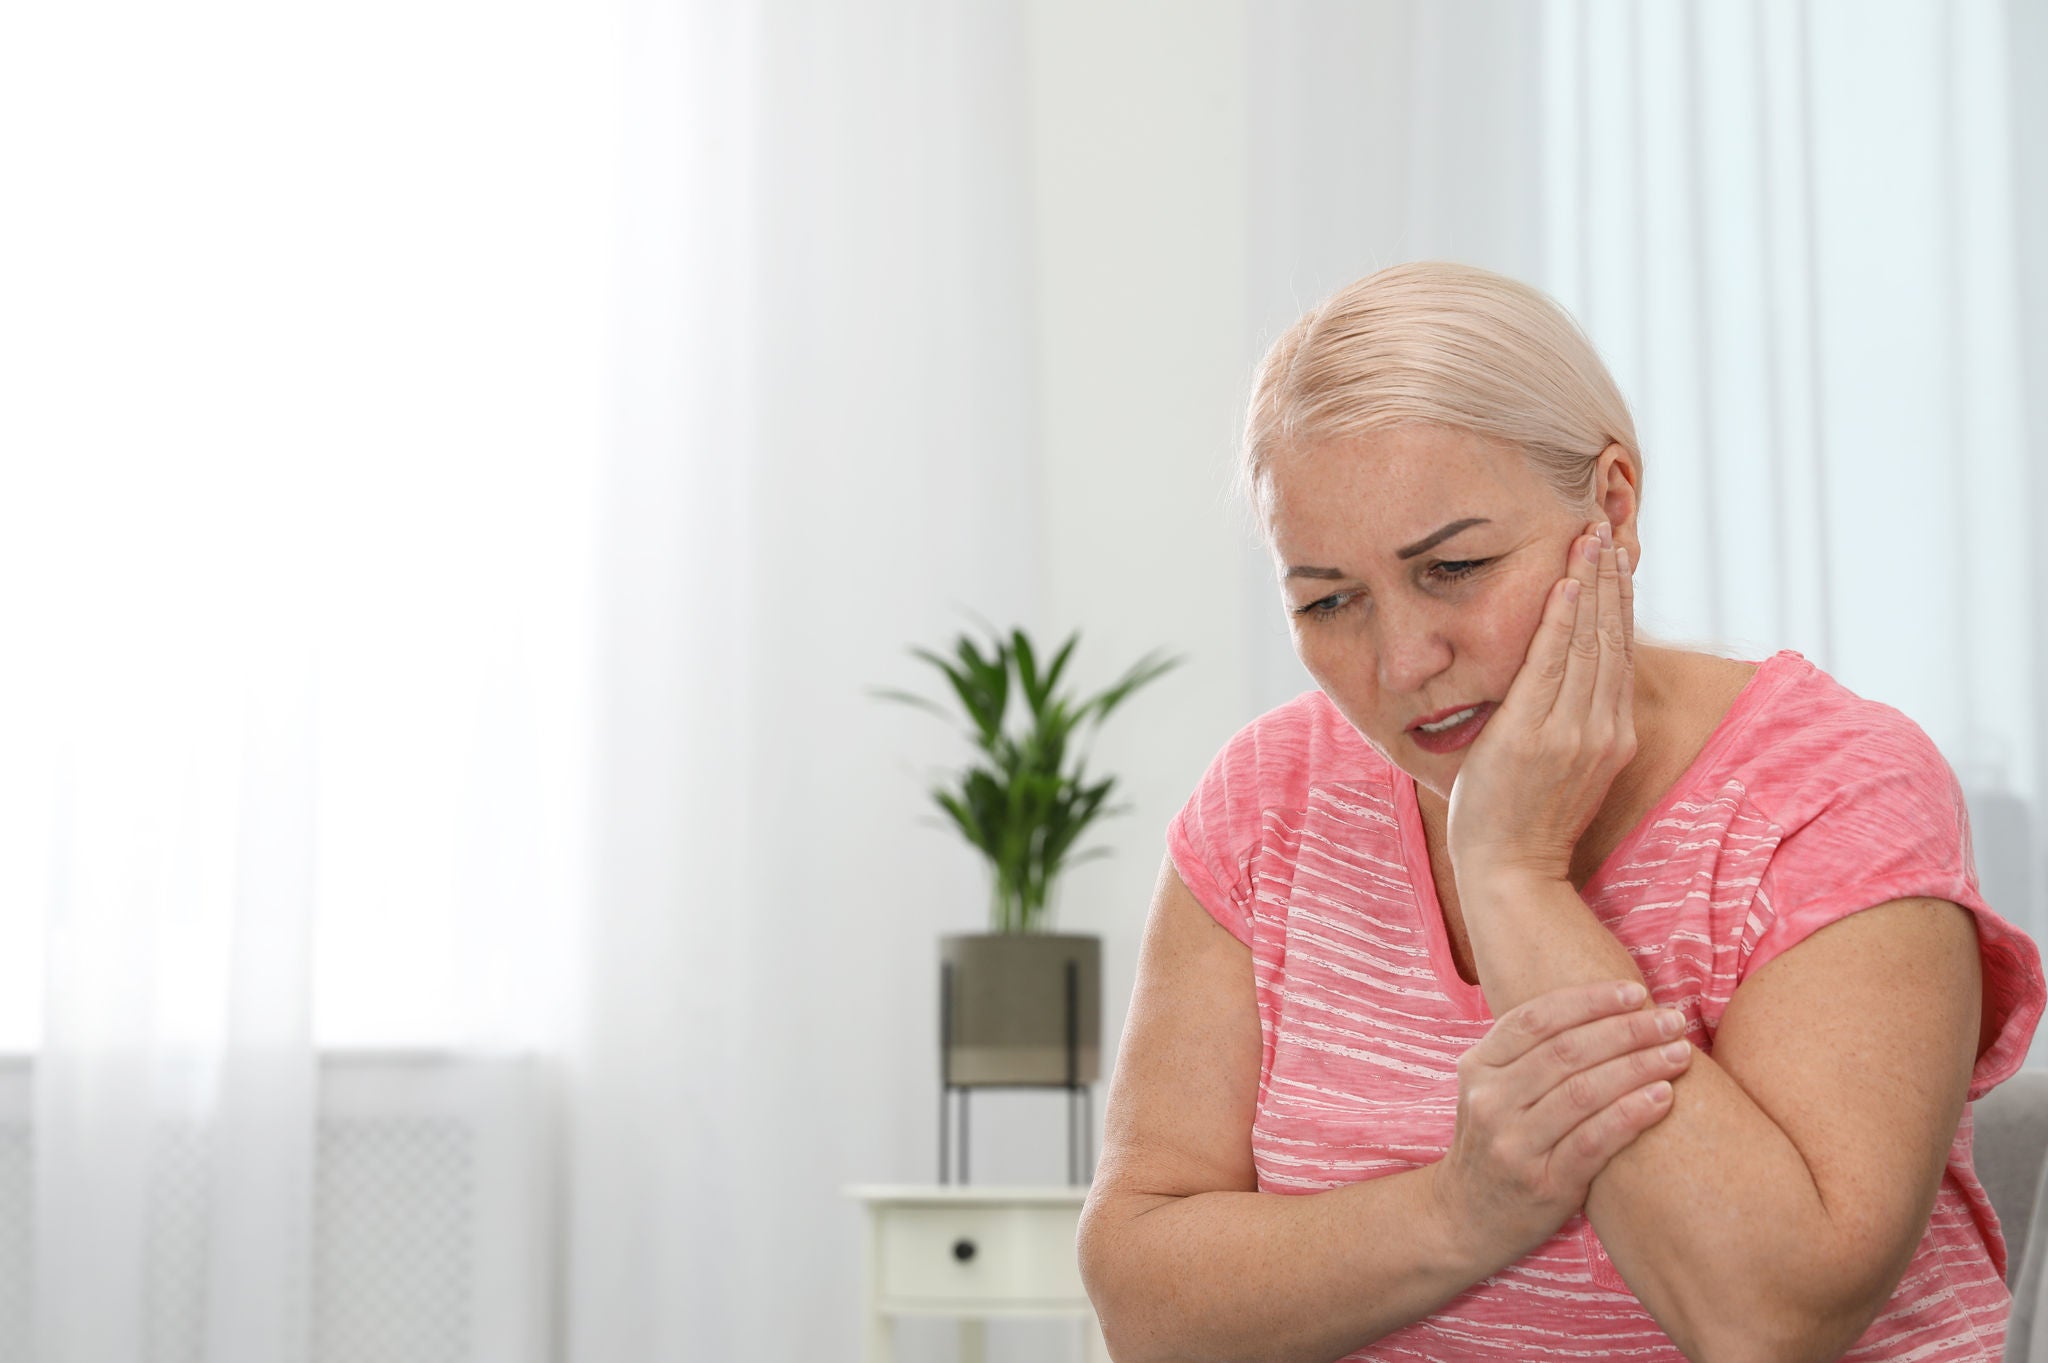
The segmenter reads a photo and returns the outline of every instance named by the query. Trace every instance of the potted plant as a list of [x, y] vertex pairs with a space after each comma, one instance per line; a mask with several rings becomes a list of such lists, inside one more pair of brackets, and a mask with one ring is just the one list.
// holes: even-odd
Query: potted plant
[[[990, 932], [941, 938], [942, 971], [951, 966], [947, 1049], [942, 1061], [947, 1084], [961, 1086], [1092, 1084], [1100, 1069], [1100, 938], [1048, 932], [1050, 894], [1061, 871], [1109, 852], [1100, 848], [1076, 854], [1074, 845], [1095, 818], [1127, 810], [1104, 805], [1117, 778], [1088, 779], [1083, 754], [1068, 752], [1085, 725], [1091, 735], [1126, 697], [1182, 661], [1146, 656], [1110, 688], [1078, 703], [1056, 689], [1080, 636], [1072, 634], [1043, 669], [1025, 631], [1014, 628], [1006, 640], [992, 630], [987, 653], [965, 634], [956, 639], [953, 659], [919, 647], [908, 651], [941, 670], [971, 725], [967, 735], [978, 751], [977, 759], [929, 792], [950, 823], [986, 858], [991, 870]], [[957, 714], [919, 695], [878, 688], [871, 693], [953, 719]], [[1070, 963], [1077, 982], [1074, 1065], [1069, 1064], [1068, 975]], [[1027, 723], [1014, 735], [1004, 725], [1013, 690], [1021, 695]]]

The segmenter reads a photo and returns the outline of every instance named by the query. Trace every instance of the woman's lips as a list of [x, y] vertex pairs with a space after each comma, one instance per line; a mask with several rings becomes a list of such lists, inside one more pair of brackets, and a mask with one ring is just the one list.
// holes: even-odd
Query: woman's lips
[[1486, 702], [1471, 702], [1441, 710], [1430, 715], [1419, 718], [1408, 726], [1411, 731], [1425, 724], [1434, 724], [1482, 705]]
[[1426, 732], [1418, 727], [1409, 729], [1408, 735], [1417, 747], [1432, 754], [1441, 754], [1458, 750], [1475, 740], [1496, 708], [1496, 702], [1482, 702], [1470, 718], [1450, 729], [1439, 733]]

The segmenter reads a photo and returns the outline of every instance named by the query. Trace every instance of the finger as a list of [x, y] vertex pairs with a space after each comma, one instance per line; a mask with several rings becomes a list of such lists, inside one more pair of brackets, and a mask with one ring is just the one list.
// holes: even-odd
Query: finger
[[[1591, 711], [1600, 658], [1600, 642], [1598, 634], [1598, 539], [1590, 534], [1575, 539], [1568, 572], [1581, 585], [1565, 669], [1550, 713], [1566, 723], [1579, 724]], [[1593, 550], [1590, 560], [1586, 551]]]
[[1611, 980], [1548, 991], [1509, 1010], [1466, 1054], [1475, 1063], [1497, 1066], [1508, 1065], [1560, 1033], [1595, 1019], [1640, 1009], [1648, 994], [1641, 982]]
[[1633, 666], [1633, 621], [1634, 599], [1633, 576], [1634, 563], [1632, 554], [1624, 547], [1618, 549], [1618, 575], [1622, 621], [1628, 653]]
[[1628, 1147], [1637, 1137], [1668, 1115], [1674, 1104], [1673, 1084], [1662, 1080], [1645, 1087], [1629, 1091], [1565, 1135], [1552, 1148], [1547, 1178], [1553, 1187], [1585, 1187], [1620, 1151]]
[[1565, 1082], [1574, 1073], [1589, 1071], [1612, 1060], [1683, 1039], [1686, 1026], [1684, 1015], [1676, 1008], [1657, 1006], [1617, 1012], [1568, 1028], [1530, 1050], [1512, 1066], [1519, 1073], [1525, 1072], [1545, 1093]]
[[1570, 1073], [1531, 1102], [1524, 1120], [1524, 1137], [1536, 1151], [1549, 1149], [1587, 1119], [1623, 1096], [1663, 1079], [1677, 1079], [1692, 1063], [1692, 1044], [1686, 1040], [1660, 1041]]
[[1511, 682], [1495, 722], [1505, 717], [1509, 727], [1522, 726], [1533, 728], [1540, 725], [1552, 710], [1566, 670], [1577, 604], [1575, 592], [1583, 594], [1578, 579], [1568, 576], [1554, 582], [1520, 668]]
[[1627, 660], [1627, 680], [1620, 698], [1619, 714], [1624, 733], [1633, 748], [1636, 732], [1633, 719], [1634, 676], [1635, 665], [1633, 623], [1634, 600], [1633, 579], [1633, 557], [1625, 547], [1617, 547], [1618, 606], [1623, 635], [1624, 654]]
[[1632, 746], [1632, 728], [1623, 729], [1622, 720], [1625, 704], [1633, 689], [1632, 661], [1624, 625], [1619, 564], [1620, 549], [1610, 542], [1604, 546], [1596, 570], [1596, 593], [1598, 601], [1597, 631], [1599, 646], [1597, 677], [1592, 698], [1592, 715], [1608, 717], [1615, 730], [1615, 742], [1622, 747]]

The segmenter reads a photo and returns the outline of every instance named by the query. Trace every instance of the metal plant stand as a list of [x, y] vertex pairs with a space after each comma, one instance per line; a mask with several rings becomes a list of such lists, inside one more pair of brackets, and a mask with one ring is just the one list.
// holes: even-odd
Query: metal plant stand
[[942, 1084], [940, 1100], [939, 1183], [950, 1184], [951, 1100], [956, 1090], [959, 1096], [960, 1184], [969, 1184], [969, 1096], [972, 1088], [1065, 1089], [1068, 1095], [1068, 1182], [1074, 1186], [1086, 1186], [1092, 1179], [1094, 1161], [1092, 1147], [1092, 1088], [1079, 1081], [1079, 988], [1077, 963], [1069, 959], [1065, 964], [1066, 1078], [1064, 1082], [955, 1085], [951, 1076], [953, 969], [951, 962], [942, 963], [940, 1031]]

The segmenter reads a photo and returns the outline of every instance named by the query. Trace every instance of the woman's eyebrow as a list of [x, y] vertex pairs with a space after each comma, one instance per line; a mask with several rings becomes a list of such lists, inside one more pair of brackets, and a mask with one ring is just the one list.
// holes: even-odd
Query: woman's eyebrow
[[1413, 557], [1433, 547], [1442, 541], [1472, 527], [1491, 523], [1487, 518], [1465, 518], [1450, 523], [1415, 543], [1396, 551], [1396, 557], [1405, 560]]
[[[1447, 524], [1419, 541], [1395, 551], [1397, 558], [1404, 560], [1414, 557], [1468, 528], [1492, 523], [1486, 518], [1464, 518]], [[1290, 566], [1286, 571], [1286, 578], [1303, 577], [1336, 579], [1344, 576], [1340, 569], [1299, 566]]]

